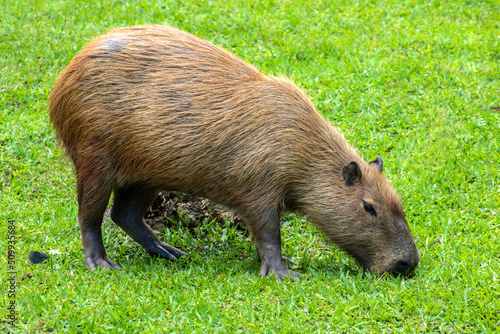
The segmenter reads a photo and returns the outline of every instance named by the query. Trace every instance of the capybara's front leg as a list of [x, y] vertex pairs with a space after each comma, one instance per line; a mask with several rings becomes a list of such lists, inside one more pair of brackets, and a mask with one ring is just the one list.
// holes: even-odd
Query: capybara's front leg
[[286, 268], [286, 260], [282, 255], [281, 244], [280, 213], [273, 209], [269, 209], [260, 216], [254, 216], [248, 219], [247, 220], [247, 225], [252, 233], [261, 263], [260, 274], [263, 277], [269, 274], [273, 274], [275, 278], [281, 281], [285, 277], [290, 277], [296, 281], [302, 275]]
[[119, 226], [135, 241], [142, 245], [151, 257], [158, 257], [168, 259], [176, 259], [187, 254], [182, 251], [159, 240], [155, 233], [143, 222], [143, 216], [145, 212], [151, 204], [158, 192], [154, 189], [149, 189], [137, 185], [124, 188], [119, 188], [114, 191], [114, 202], [111, 214], [112, 220]]

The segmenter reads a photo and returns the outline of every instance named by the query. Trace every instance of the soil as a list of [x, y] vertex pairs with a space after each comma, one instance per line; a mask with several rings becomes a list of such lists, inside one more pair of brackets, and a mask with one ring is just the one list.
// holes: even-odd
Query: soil
[[206, 221], [211, 221], [215, 219], [216, 223], [225, 226], [225, 222], [228, 221], [233, 225], [237, 225], [239, 229], [246, 229], [242, 219], [236, 214], [230, 210], [220, 205], [215, 204], [204, 198], [173, 192], [160, 192], [152, 205], [145, 214], [144, 220], [153, 230], [162, 231], [164, 226], [169, 227], [182, 226], [193, 229], [201, 225]]

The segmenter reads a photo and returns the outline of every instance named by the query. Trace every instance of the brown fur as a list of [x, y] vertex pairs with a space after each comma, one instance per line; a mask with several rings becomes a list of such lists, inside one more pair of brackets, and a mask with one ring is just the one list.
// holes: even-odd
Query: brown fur
[[[87, 266], [117, 267], [107, 258], [100, 235], [100, 221], [111, 192], [115, 191], [114, 220], [153, 255], [169, 258], [155, 247], [172, 249], [175, 258], [183, 253], [153, 238], [137, 218], [159, 189], [200, 195], [235, 209], [245, 218], [262, 259], [261, 275], [272, 271], [279, 277], [295, 274], [284, 267], [279, 236], [279, 217], [284, 210], [303, 212], [333, 241], [352, 255], [366, 268], [379, 272], [394, 271], [396, 261], [406, 262], [411, 270], [418, 264], [418, 253], [405, 220], [400, 200], [380, 172], [365, 162], [334, 128], [319, 115], [305, 94], [287, 79], [266, 76], [238, 58], [208, 42], [174, 28], [159, 26], [139, 26], [115, 30], [96, 39], [77, 55], [59, 77], [50, 97], [50, 116], [58, 136], [76, 167], [80, 224]], [[349, 187], [342, 176], [344, 166], [354, 161], [358, 164], [362, 177]], [[363, 208], [362, 200], [370, 202], [377, 211], [377, 218], [370, 216]], [[136, 211], [127, 208], [140, 201]]]

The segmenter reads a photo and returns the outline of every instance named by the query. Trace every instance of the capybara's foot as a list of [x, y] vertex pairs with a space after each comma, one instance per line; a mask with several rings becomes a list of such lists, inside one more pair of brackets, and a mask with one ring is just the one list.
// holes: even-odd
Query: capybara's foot
[[269, 274], [273, 274], [276, 279], [280, 281], [281, 281], [286, 277], [290, 277], [294, 281], [298, 281], [301, 275], [301, 274], [298, 273], [287, 268], [286, 267], [283, 261], [279, 265], [272, 267], [269, 265], [263, 262], [261, 266], [260, 273], [261, 277], [267, 276]]
[[116, 263], [109, 259], [109, 257], [105, 255], [104, 256], [95, 254], [96, 255], [92, 255], [86, 256], [84, 261], [86, 266], [92, 271], [98, 267], [100, 267], [104, 269], [117, 269], [121, 268]]
[[183, 256], [187, 256], [188, 254], [166, 243], [159, 241], [156, 242], [152, 242], [146, 250], [150, 256], [155, 257], [163, 258], [169, 260], [174, 260], [179, 258]]

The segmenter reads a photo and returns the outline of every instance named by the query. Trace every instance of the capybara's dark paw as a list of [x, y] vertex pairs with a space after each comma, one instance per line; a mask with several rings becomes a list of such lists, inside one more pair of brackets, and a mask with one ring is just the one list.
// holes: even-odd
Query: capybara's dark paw
[[162, 247], [168, 251], [171, 254], [177, 258], [184, 257], [182, 256], [187, 256], [189, 255], [181, 250], [162, 242], [160, 242]]
[[266, 275], [272, 274], [277, 280], [282, 281], [285, 277], [289, 277], [294, 281], [299, 281], [301, 274], [298, 273], [294, 271], [287, 269], [285, 265], [283, 263], [275, 268], [272, 268], [264, 263], [261, 266], [261, 268], [260, 273], [261, 277], [268, 276]]
[[98, 267], [100, 267], [104, 269], [117, 269], [121, 268], [116, 263], [109, 259], [109, 257], [105, 255], [103, 256], [95, 255], [91, 255], [89, 256], [85, 256], [85, 260], [84, 261], [86, 266], [92, 271], [96, 269]]
[[146, 250], [150, 256], [157, 258], [163, 258], [169, 260], [174, 260], [179, 258], [183, 256], [187, 256], [187, 253], [184, 252], [176, 248], [165, 243], [160, 241], [161, 242], [152, 243], [150, 247]]

